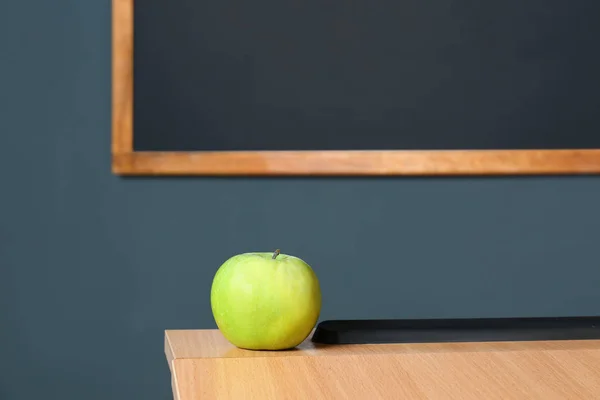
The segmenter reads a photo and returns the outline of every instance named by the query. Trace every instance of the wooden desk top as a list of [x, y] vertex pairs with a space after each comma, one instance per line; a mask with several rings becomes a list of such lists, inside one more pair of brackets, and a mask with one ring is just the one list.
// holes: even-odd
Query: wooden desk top
[[230, 344], [218, 330], [168, 330], [165, 335], [165, 352], [175, 380], [181, 381], [174, 398], [181, 400], [207, 398], [308, 399], [458, 399], [462, 400], [523, 399], [557, 400], [580, 399], [600, 399], [600, 340], [567, 341], [418, 344], [344, 345], [337, 346], [315, 345], [308, 339], [296, 350], [271, 352], [242, 350]]

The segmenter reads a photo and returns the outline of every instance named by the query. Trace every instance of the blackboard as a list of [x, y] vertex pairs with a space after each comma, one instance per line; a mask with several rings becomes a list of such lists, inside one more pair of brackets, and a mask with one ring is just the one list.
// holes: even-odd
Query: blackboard
[[[364, 173], [368, 174], [437, 173], [567, 173], [600, 171], [600, 25], [600, 3], [594, 0], [467, 1], [461, 0], [408, 1], [272, 0], [241, 1], [237, 0], [147, 0], [134, 6], [132, 0], [114, 0], [113, 19], [113, 91], [113, 156], [122, 169], [135, 169], [142, 173]], [[124, 141], [128, 156], [122, 157], [116, 132], [130, 129], [130, 138]]]

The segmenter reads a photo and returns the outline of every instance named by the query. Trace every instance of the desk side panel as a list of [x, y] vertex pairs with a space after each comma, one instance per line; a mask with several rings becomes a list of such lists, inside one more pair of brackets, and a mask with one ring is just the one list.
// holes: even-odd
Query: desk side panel
[[174, 359], [173, 366], [176, 377], [179, 400], [223, 399], [254, 399], [261, 400], [273, 398], [327, 400], [355, 398], [368, 398], [389, 399], [408, 398], [417, 400], [438, 398], [468, 400], [556, 399], [579, 398], [595, 398], [600, 391], [600, 350], [535, 351], [524, 351], [444, 353], [368, 354], [313, 357], [283, 357], [224, 359]]

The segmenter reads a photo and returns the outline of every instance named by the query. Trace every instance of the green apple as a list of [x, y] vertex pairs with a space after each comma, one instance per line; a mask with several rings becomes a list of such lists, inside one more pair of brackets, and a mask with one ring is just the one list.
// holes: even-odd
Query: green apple
[[317, 322], [321, 307], [321, 293], [318, 279], [312, 268], [304, 261], [294, 256], [282, 254], [278, 250], [273, 253], [260, 252], [239, 254], [230, 258], [221, 265], [214, 276], [211, 289], [211, 309], [218, 328], [229, 342], [240, 348], [252, 350], [281, 350], [294, 348], [307, 338]]

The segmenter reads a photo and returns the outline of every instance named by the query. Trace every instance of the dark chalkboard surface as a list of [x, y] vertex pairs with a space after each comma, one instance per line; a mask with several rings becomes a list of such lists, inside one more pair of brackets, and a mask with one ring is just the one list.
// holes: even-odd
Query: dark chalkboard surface
[[134, 5], [134, 150], [140, 151], [317, 150], [580, 149], [600, 148], [600, 2], [596, 0], [496, 0], [490, 1], [440, 0], [426, 1], [368, 0], [145, 0]]

